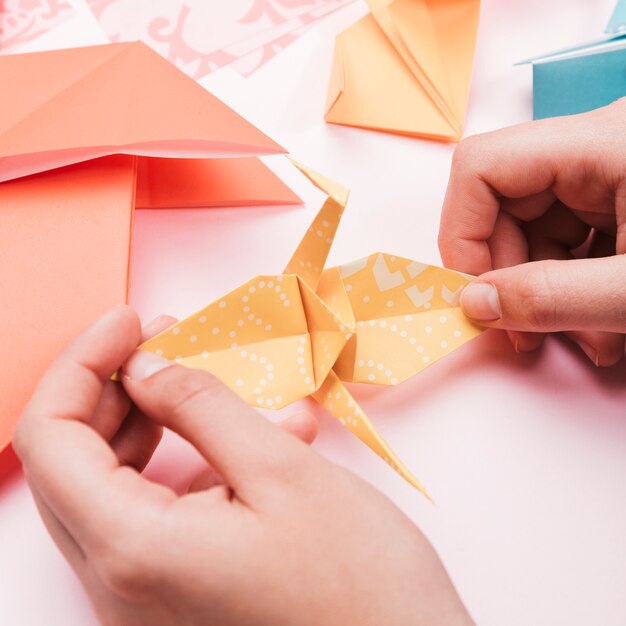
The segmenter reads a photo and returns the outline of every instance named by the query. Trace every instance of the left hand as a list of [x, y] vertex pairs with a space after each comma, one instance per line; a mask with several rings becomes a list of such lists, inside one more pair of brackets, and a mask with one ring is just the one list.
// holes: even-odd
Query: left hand
[[[306, 445], [316, 434], [313, 418], [289, 420], [282, 429], [269, 422], [209, 373], [173, 364], [149, 352], [135, 351], [141, 335], [136, 315], [125, 306], [109, 313], [70, 345], [45, 375], [19, 424], [14, 443], [47, 528], [81, 580], [103, 624], [114, 626], [218, 625], [223, 626], [380, 626], [471, 626], [472, 622], [438, 557], [423, 534], [388, 499], [354, 475], [324, 459]], [[191, 443], [207, 461], [207, 470], [191, 483], [189, 493], [181, 495], [140, 476], [161, 435], [159, 424], [169, 427]], [[109, 382], [109, 377], [124, 363], [123, 387]], [[170, 321], [152, 326], [147, 335]]]

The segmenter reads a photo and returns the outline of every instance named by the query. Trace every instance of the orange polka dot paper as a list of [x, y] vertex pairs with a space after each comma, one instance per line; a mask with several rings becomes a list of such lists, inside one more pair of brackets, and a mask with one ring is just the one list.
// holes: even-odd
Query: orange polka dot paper
[[312, 183], [327, 194], [327, 198], [282, 274], [256, 277], [140, 346], [182, 365], [211, 372], [253, 406], [278, 409], [310, 395], [414, 487], [429, 497], [422, 485], [396, 455], [348, 391], [342, 381], [396, 386], [483, 332], [466, 318], [459, 305], [460, 292], [470, 279], [466, 275], [380, 252], [352, 263], [324, 270], [326, 260], [349, 196], [348, 190], [314, 171], [294, 162]]

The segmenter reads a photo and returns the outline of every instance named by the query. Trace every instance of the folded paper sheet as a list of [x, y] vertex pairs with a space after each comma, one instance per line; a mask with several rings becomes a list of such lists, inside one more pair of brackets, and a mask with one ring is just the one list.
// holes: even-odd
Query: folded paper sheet
[[469, 92], [480, 5], [479, 0], [366, 0], [372, 12], [337, 37], [325, 118], [329, 122], [444, 141], [458, 141], [462, 134]]
[[594, 40], [581, 43], [522, 61], [518, 64], [532, 63], [533, 71], [533, 118], [538, 119], [586, 112], [609, 104], [615, 100], [626, 95], [626, 76], [624, 72], [626, 61], [626, 1], [619, 0], [604, 33]]
[[38, 379], [63, 345], [109, 308], [127, 301], [134, 208], [182, 208], [300, 203], [299, 199], [254, 155], [284, 152], [279, 146], [142, 43], [134, 43], [0, 57], [0, 84], [12, 86], [0, 99], [0, 201], [0, 292], [4, 294], [0, 318], [0, 345], [6, 357], [0, 362], [0, 450], [10, 442], [13, 428]]
[[586, 112], [609, 104], [621, 97], [626, 96], [626, 75], [624, 71], [626, 64], [626, 40], [618, 48], [608, 49], [591, 49], [583, 53], [553, 58], [533, 63], [533, 118], [538, 119]]
[[311, 170], [299, 166], [314, 184], [328, 194], [328, 198], [305, 235], [283, 274], [258, 276], [147, 342], [142, 347], [186, 366], [211, 371], [251, 405], [266, 408], [279, 408], [310, 395], [416, 488], [427, 493], [387, 444], [344, 386], [342, 381], [395, 385], [415, 374], [478, 335], [481, 331], [465, 317], [458, 303], [460, 293], [469, 278], [455, 272], [380, 253], [343, 266], [324, 270], [324, 266], [348, 197], [347, 190]]

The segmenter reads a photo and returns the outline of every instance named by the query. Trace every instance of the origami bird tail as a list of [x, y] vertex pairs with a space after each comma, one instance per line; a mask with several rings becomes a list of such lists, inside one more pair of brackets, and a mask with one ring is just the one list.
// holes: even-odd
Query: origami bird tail
[[343, 425], [347, 428], [388, 464], [411, 485], [417, 489], [429, 500], [434, 504], [433, 500], [421, 483], [416, 479], [384, 440], [335, 373], [331, 372], [320, 388], [312, 397], [332, 414]]
[[327, 199], [309, 228], [288, 264], [284, 273], [298, 275], [314, 292], [316, 290], [338, 227], [341, 218], [349, 197], [348, 189], [291, 159], [293, 163], [311, 182], [315, 186], [327, 195]]

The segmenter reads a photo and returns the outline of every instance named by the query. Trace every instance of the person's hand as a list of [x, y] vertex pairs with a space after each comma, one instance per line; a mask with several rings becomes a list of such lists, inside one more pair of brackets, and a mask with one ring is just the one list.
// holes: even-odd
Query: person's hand
[[[45, 375], [19, 424], [14, 444], [49, 532], [81, 579], [103, 624], [119, 626], [160, 625], [340, 626], [355, 625], [465, 626], [472, 623], [435, 552], [423, 535], [389, 500], [349, 472], [323, 459], [292, 433], [310, 441], [316, 425], [306, 418], [281, 429], [263, 418], [211, 375], [174, 365], [150, 353], [135, 350], [141, 335], [138, 319], [131, 310], [123, 306], [109, 313], [69, 346]], [[189, 493], [180, 495], [143, 477], [140, 472], [152, 454], [164, 425], [193, 444], [207, 461], [207, 470], [193, 482]], [[123, 389], [107, 380], [133, 354], [124, 367]]]
[[540, 346], [545, 332], [566, 331], [596, 365], [610, 365], [623, 358], [626, 327], [626, 136], [626, 99], [585, 114], [527, 123], [463, 140], [455, 152], [440, 225], [439, 244], [444, 263], [453, 269], [480, 276], [462, 292], [461, 304], [466, 314], [483, 326], [506, 329], [518, 351], [530, 351]]

